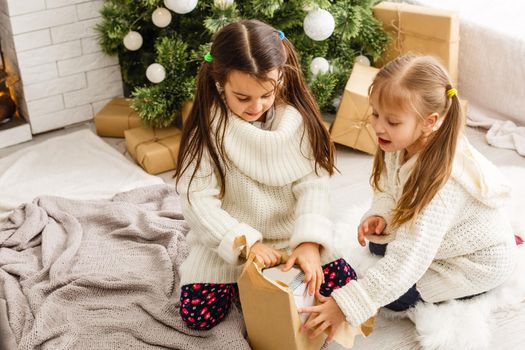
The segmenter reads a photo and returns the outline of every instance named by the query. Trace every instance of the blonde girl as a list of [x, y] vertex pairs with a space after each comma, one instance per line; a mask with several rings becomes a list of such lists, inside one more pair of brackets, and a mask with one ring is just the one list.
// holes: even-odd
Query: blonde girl
[[376, 77], [370, 91], [370, 98], [373, 111], [371, 122], [378, 139], [379, 148], [375, 156], [371, 183], [375, 193], [372, 204], [358, 228], [358, 240], [365, 246], [365, 237], [370, 241], [369, 247], [373, 254], [384, 255], [359, 281], [355, 280], [333, 293], [330, 298], [320, 297], [322, 304], [301, 311], [318, 313], [304, 326], [315, 335], [331, 325], [336, 330], [345, 319], [353, 325], [359, 325], [383, 307], [396, 311], [406, 310], [419, 302], [437, 303], [448, 300], [468, 298], [485, 292], [499, 285], [509, 277], [515, 263], [515, 242], [509, 221], [502, 211], [502, 207], [510, 192], [495, 166], [474, 149], [463, 135], [463, 116], [457, 92], [444, 68], [430, 56], [401, 56], [383, 67]]

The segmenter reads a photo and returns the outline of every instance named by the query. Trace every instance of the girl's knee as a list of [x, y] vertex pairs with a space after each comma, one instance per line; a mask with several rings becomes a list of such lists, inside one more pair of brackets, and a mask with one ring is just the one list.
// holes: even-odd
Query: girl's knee
[[180, 309], [179, 311], [182, 319], [189, 328], [197, 330], [207, 330], [211, 329], [221, 322], [227, 314], [234, 299], [237, 295], [235, 284], [218, 284], [196, 283], [198, 284], [184, 285], [181, 289]]
[[321, 286], [320, 290], [320, 294], [324, 296], [328, 296], [336, 289], [343, 287], [353, 279], [358, 279], [355, 270], [344, 260], [346, 259], [341, 258], [330, 263], [323, 265], [324, 282]]
[[378, 243], [369, 242], [369, 249], [372, 254], [380, 256], [385, 256], [387, 244], [376, 244]]

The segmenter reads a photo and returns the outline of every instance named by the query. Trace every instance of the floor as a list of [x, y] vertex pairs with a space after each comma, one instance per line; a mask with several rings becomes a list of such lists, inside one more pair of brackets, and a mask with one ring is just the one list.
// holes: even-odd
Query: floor
[[[340, 172], [331, 178], [333, 216], [335, 220], [344, 216], [344, 211], [340, 209], [356, 198], [370, 198], [371, 193], [368, 183], [368, 179], [372, 165], [372, 157], [362, 153], [343, 146], [337, 146], [337, 166]], [[374, 331], [368, 339], [357, 338], [353, 349], [357, 350], [366, 349], [371, 350], [378, 349], [420, 349], [415, 329], [410, 320], [404, 320], [392, 321], [379, 316]], [[496, 321], [492, 328], [494, 337], [490, 349], [517, 349], [524, 348], [525, 340], [525, 335], [523, 331], [525, 322], [525, 303], [521, 303], [513, 310], [495, 315]], [[473, 145], [498, 166], [514, 166], [525, 167], [525, 157], [521, 157], [515, 151], [493, 148], [485, 143], [483, 129], [467, 128], [467, 134]], [[35, 136], [32, 141], [0, 150], [0, 158], [14, 151], [43, 141], [53, 137], [81, 129], [88, 128], [94, 131], [94, 124], [87, 122], [64, 129]], [[131, 157], [125, 152], [125, 144], [123, 139], [105, 138], [106, 142], [124, 154], [132, 161]], [[166, 182], [172, 182], [173, 171], [159, 175]], [[336, 344], [332, 344], [326, 349], [333, 350], [342, 350], [343, 348]]]

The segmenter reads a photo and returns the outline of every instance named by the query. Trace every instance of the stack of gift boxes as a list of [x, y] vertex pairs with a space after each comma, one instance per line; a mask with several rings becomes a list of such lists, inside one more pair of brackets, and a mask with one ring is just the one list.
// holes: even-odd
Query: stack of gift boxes
[[[401, 55], [409, 53], [431, 55], [439, 59], [448, 70], [451, 76], [454, 86], [457, 86], [458, 72], [459, 38], [459, 18], [455, 12], [402, 3], [386, 2], [381, 2], [373, 8], [374, 15], [383, 25], [384, 30], [389, 34], [390, 40], [381, 59], [375, 65], [379, 67]], [[380, 68], [370, 67], [356, 63], [345, 88], [336, 117], [331, 129], [331, 136], [333, 141], [373, 155], [377, 149], [377, 139], [368, 119], [372, 112], [368, 97], [368, 90]], [[461, 101], [465, 114], [467, 106], [467, 101]]]
[[[110, 101], [95, 117], [95, 123], [97, 134], [104, 137], [125, 137], [128, 152], [139, 165], [150, 174], [157, 174], [175, 169], [176, 165], [182, 132], [179, 128], [173, 127], [155, 129], [146, 127], [142, 125], [140, 117], [131, 107], [131, 100], [126, 98], [119, 97]], [[183, 122], [187, 117], [191, 109], [191, 103], [188, 103], [183, 106], [181, 113]]]

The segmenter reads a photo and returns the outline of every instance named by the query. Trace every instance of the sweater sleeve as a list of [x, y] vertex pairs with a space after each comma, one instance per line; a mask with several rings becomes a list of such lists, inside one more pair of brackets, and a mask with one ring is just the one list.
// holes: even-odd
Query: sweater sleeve
[[330, 212], [329, 183], [329, 175], [324, 169], [320, 169], [317, 174], [313, 172], [298, 180], [292, 184], [292, 190], [296, 200], [295, 218], [296, 218], [294, 229], [290, 241], [290, 247], [293, 249], [303, 242], [312, 242], [317, 243], [328, 249], [332, 249], [332, 222], [329, 218]]
[[241, 250], [234, 249], [233, 245], [236, 237], [245, 236], [249, 247], [262, 238], [262, 234], [257, 230], [246, 223], [240, 222], [223, 209], [220, 197], [220, 186], [208, 155], [203, 154], [201, 162], [190, 185], [190, 180], [197, 164], [192, 163], [185, 172], [177, 184], [177, 188], [179, 192], [183, 214], [191, 229], [197, 232], [201, 243], [216, 251], [220, 257], [230, 264], [236, 264]]
[[333, 292], [332, 295], [350, 323], [355, 326], [360, 324], [376, 313], [379, 307], [386, 305], [400, 297], [419, 280], [430, 266], [440, 246], [444, 236], [454, 223], [454, 218], [458, 215], [465, 200], [463, 193], [455, 182], [449, 180], [445, 186], [438, 192], [412, 223], [409, 222], [401, 225], [396, 231], [396, 239], [389, 244], [385, 256], [369, 269], [362, 279], [352, 281], [345, 286]]

